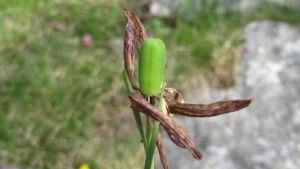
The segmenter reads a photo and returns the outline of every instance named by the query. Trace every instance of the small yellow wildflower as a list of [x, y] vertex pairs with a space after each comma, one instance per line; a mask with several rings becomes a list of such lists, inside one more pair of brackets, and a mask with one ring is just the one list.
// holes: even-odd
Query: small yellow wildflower
[[83, 164], [78, 168], [81, 169], [89, 169], [91, 168], [87, 165], [89, 164]]

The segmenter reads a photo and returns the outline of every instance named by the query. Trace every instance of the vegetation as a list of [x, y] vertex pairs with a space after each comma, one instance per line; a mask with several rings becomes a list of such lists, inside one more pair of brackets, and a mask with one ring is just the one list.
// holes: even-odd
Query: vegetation
[[[2, 1], [0, 3], [0, 152], [0, 162], [24, 165], [34, 168], [57, 169], [69, 169], [78, 168], [81, 164], [86, 163], [93, 169], [98, 168], [142, 168], [144, 159], [142, 146], [136, 147], [140, 140], [129, 105], [127, 94], [122, 78], [123, 62], [123, 40], [125, 25], [125, 19], [123, 13], [123, 7], [132, 8], [135, 4], [118, 0], [106, 1], [82, 1], [78, 0], [52, 1], [29, 0], [23, 1]], [[289, 22], [298, 25], [300, 24], [299, 13], [289, 8], [271, 4], [267, 4], [252, 11], [242, 14], [235, 12], [223, 14], [218, 13], [214, 4], [206, 4], [201, 12], [188, 19], [175, 14], [170, 18], [176, 23], [175, 27], [164, 22], [164, 18], [153, 17], [144, 23], [149, 35], [158, 36], [166, 43], [167, 53], [165, 79], [172, 86], [176, 86], [177, 82], [184, 80], [186, 84], [195, 84], [201, 80], [189, 78], [202, 76], [209, 81], [212, 86], [219, 87], [228, 87], [234, 84], [233, 72], [232, 68], [237, 52], [242, 41], [241, 31], [246, 24], [253, 20], [260, 19], [269, 19]], [[88, 33], [92, 38], [92, 45], [82, 43], [82, 37]]]

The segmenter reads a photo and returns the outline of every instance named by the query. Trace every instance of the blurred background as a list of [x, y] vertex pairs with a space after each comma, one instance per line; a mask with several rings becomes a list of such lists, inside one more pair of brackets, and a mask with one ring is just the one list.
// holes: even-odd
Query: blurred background
[[[299, 157], [300, 101], [299, 77], [300, 53], [300, 0], [264, 0], [215, 0], [211, 1], [199, 0], [130, 0], [54, 0], [50, 1], [28, 0], [0, 1], [0, 168], [9, 165], [40, 169], [74, 169], [85, 163], [92, 169], [111, 169], [144, 168], [144, 153], [130, 108], [125, 87], [122, 80], [123, 60], [123, 38], [126, 21], [123, 12], [123, 8], [134, 11], [142, 21], [149, 37], [158, 37], [166, 43], [167, 51], [165, 78], [168, 87], [180, 88], [184, 97], [190, 102], [216, 101], [224, 99], [231, 99], [256, 97], [255, 104], [249, 107], [249, 112], [235, 118], [236, 114], [221, 116], [205, 123], [206, 118], [192, 123], [185, 118], [175, 117], [191, 133], [196, 145], [204, 155], [203, 161], [195, 161], [189, 153], [170, 142], [168, 137], [164, 132], [164, 139], [172, 168], [237, 168], [287, 168], [296, 169], [300, 164], [295, 160]], [[263, 68], [267, 67], [271, 59], [271, 68], [256, 76]], [[243, 131], [244, 120], [253, 118]], [[280, 88], [271, 89], [274, 84], [286, 84]], [[256, 147], [252, 148], [253, 139], [258, 139]], [[256, 86], [262, 81], [266, 81], [260, 88]], [[254, 129], [264, 131], [260, 133], [253, 133]], [[272, 103], [269, 98], [280, 98]], [[180, 150], [187, 154], [183, 159]], [[266, 79], [275, 76], [269, 83]], [[250, 59], [260, 60], [259, 64]], [[232, 127], [223, 131], [224, 126]], [[279, 110], [280, 117], [274, 115]], [[268, 137], [265, 133], [274, 133]], [[281, 146], [288, 147], [282, 151]], [[273, 127], [262, 127], [268, 124]], [[286, 160], [279, 163], [278, 159]]]

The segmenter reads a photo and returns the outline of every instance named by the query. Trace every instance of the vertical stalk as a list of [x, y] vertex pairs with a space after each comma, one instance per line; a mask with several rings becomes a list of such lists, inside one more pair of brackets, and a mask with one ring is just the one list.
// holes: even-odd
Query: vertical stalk
[[[146, 158], [145, 165], [144, 169], [154, 169], [154, 155], [156, 144], [157, 137], [159, 129], [160, 123], [159, 121], [155, 121], [154, 126], [154, 128], [152, 132], [151, 139], [148, 144]], [[163, 95], [164, 88], [165, 84], [164, 83], [162, 88], [161, 89], [161, 93], [158, 108], [160, 110], [162, 109]]]
[[[133, 111], [134, 116], [139, 132], [142, 139], [142, 140], [144, 147], [145, 153], [147, 153], [147, 140], [145, 136], [142, 122], [141, 117], [139, 112], [133, 109], [132, 111]], [[128, 94], [130, 94], [134, 93], [134, 92], [131, 85], [127, 74], [125, 70], [123, 70], [123, 74], [124, 80], [127, 90]]]
[[149, 116], [146, 116], [146, 138], [148, 142], [147, 143], [147, 149], [149, 146], [152, 133], [151, 120]]
[[[146, 139], [148, 140], [147, 144], [147, 151], [149, 148], [150, 146], [150, 141], [153, 133], [152, 129], [153, 130], [151, 126], [151, 118], [148, 116], [146, 116]], [[152, 168], [150, 169], [154, 169], [154, 159], [153, 159], [150, 165], [152, 166], [148, 169]], [[146, 153], [146, 157], [147, 155], [147, 153], [148, 151]]]

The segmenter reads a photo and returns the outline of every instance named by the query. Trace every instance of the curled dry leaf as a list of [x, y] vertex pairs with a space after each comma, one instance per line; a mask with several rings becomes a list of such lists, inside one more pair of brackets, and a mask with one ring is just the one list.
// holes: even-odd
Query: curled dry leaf
[[134, 33], [134, 43], [136, 48], [139, 53], [140, 51], [140, 49], [142, 44], [147, 38], [147, 36], [146, 31], [143, 25], [137, 16], [131, 11], [127, 11], [125, 8], [124, 10], [124, 14], [127, 20], [130, 24]]
[[[166, 98], [166, 97], [170, 99], [171, 100], [173, 100], [179, 102], [184, 102], [181, 95], [180, 90], [175, 88], [165, 88], [164, 91], [164, 98]], [[159, 97], [156, 98], [159, 99]]]
[[253, 98], [248, 100], [229, 100], [221, 101], [210, 104], [196, 104], [180, 103], [167, 97], [165, 97], [165, 99], [168, 105], [169, 111], [174, 114], [176, 114], [193, 117], [208, 117], [215, 116], [227, 113], [236, 111], [246, 107], [254, 100]]
[[134, 79], [134, 72], [135, 74], [134, 65], [135, 61], [134, 46], [133, 44], [134, 40], [134, 33], [132, 28], [128, 21], [127, 21], [124, 38], [124, 47], [123, 51], [124, 59], [124, 64], [125, 70], [128, 76], [130, 82], [133, 89], [138, 89], [138, 88]]
[[[168, 169], [169, 167], [169, 162], [167, 156], [165, 152], [164, 145], [162, 141], [162, 137], [161, 132], [159, 129], [157, 136], [157, 139], [156, 144], [159, 152], [160, 158], [161, 161], [164, 168], [164, 169]], [[150, 97], [150, 104], [154, 105], [155, 104], [155, 100], [154, 97]], [[153, 118], [149, 118], [151, 119], [151, 124], [152, 128], [154, 128], [154, 124], [155, 120]], [[151, 101], [154, 101], [152, 104]], [[161, 126], [160, 124], [159, 128]]]
[[131, 108], [132, 108], [141, 112], [149, 116], [154, 119], [159, 121], [164, 128], [168, 134], [170, 138], [177, 146], [188, 149], [193, 155], [193, 157], [199, 160], [201, 160], [202, 156], [201, 154], [196, 148], [190, 136], [186, 130], [176, 122], [172, 119], [165, 115], [160, 111], [145, 100], [141, 93], [137, 91], [133, 94], [129, 95], [129, 97], [131, 101]]
[[164, 146], [162, 140], [161, 132], [159, 130], [157, 138], [157, 143], [156, 143], [159, 153], [162, 164], [164, 168], [164, 169], [168, 169], [169, 168], [169, 164], [168, 166], [169, 162], [167, 156], [165, 152]]

